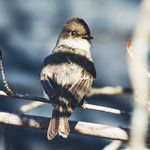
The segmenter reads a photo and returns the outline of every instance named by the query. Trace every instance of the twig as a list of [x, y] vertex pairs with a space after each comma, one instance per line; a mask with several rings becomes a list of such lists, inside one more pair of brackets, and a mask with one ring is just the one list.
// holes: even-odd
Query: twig
[[100, 106], [89, 104], [85, 102], [82, 106], [84, 109], [89, 109], [98, 111], [107, 112], [119, 115], [130, 115], [130, 114], [124, 111], [121, 111], [121, 110], [108, 107]]
[[[80, 105], [77, 107], [81, 107], [85, 109], [89, 109], [97, 111], [107, 112], [120, 115], [125, 115], [130, 116], [130, 113], [124, 111], [118, 110], [120, 109], [115, 109], [102, 106], [92, 105], [94, 104], [89, 104], [86, 102], [84, 103], [82, 104], [84, 105]], [[40, 104], [41, 103], [37, 104], [34, 104], [33, 108], [37, 108], [36, 107], [35, 105], [39, 105], [37, 106], [43, 105], [43, 103], [51, 103], [51, 101], [45, 98], [38, 97], [26, 95], [18, 94], [17, 95], [11, 96], [4, 95], [0, 95], [0, 97], [5, 97], [14, 98], [27, 100], [32, 101], [43, 102]], [[31, 110], [32, 108], [33, 107], [29, 104], [28, 106], [28, 104], [25, 104], [25, 106], [26, 107], [26, 105], [27, 105], [28, 108], [25, 108], [26, 109], [30, 108], [28, 109]]]
[[[71, 130], [71, 133], [75, 133], [78, 134], [91, 136], [105, 138], [113, 139], [118, 140], [128, 140], [128, 136], [127, 129], [122, 129], [122, 128], [105, 125], [98, 124], [85, 122], [79, 121], [69, 121]], [[0, 112], [0, 124], [11, 125], [22, 127], [30, 128], [43, 129], [47, 129], [49, 122], [49, 118], [33, 116], [17, 114], [5, 112]]]
[[94, 88], [92, 87], [89, 92], [87, 96], [87, 97], [91, 97], [95, 96], [98, 97], [96, 96], [109, 95], [117, 95], [128, 94], [132, 94], [132, 89], [130, 88], [125, 88], [118, 86], [116, 87], [108, 87]]
[[41, 102], [33, 101], [31, 102], [30, 102], [21, 106], [19, 109], [20, 112], [24, 113], [30, 111], [35, 108], [42, 106], [42, 105], [46, 103]]
[[123, 143], [123, 141], [119, 140], [113, 140], [110, 144], [106, 146], [103, 150], [118, 150], [121, 146]]
[[3, 91], [0, 90], [0, 96], [7, 96], [7, 94]]
[[0, 49], [0, 70], [2, 77], [2, 79], [4, 86], [6, 90], [6, 92], [7, 94], [13, 96], [11, 95], [15, 95], [14, 94], [10, 87], [9, 86], [9, 85], [6, 79], [3, 67], [3, 64], [2, 53]]

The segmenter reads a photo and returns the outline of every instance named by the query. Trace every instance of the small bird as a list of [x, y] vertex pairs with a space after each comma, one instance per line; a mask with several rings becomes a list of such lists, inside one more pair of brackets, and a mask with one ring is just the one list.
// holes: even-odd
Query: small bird
[[69, 121], [68, 123], [68, 118], [72, 113], [76, 106], [80, 104], [83, 98], [89, 91], [91, 87], [93, 81], [96, 77], [96, 73], [93, 61], [91, 55], [90, 51], [91, 45], [91, 39], [94, 38], [90, 35], [90, 31], [88, 26], [84, 20], [79, 18], [73, 18], [65, 23], [59, 36], [57, 41], [56, 46], [51, 54], [45, 58], [40, 75], [41, 82], [43, 86], [45, 92], [48, 96], [51, 101], [54, 108], [53, 109], [52, 115], [47, 132], [47, 139], [52, 140], [57, 134], [63, 138], [67, 138], [70, 132]]

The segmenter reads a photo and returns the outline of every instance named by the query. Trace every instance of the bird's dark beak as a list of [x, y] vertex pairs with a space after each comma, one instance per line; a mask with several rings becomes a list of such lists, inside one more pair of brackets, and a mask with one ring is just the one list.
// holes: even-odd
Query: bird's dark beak
[[90, 40], [93, 39], [94, 39], [91, 35], [89, 38]]

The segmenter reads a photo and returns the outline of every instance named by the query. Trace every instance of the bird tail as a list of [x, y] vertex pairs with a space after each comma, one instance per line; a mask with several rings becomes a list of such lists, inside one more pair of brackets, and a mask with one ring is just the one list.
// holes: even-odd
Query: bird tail
[[53, 110], [52, 117], [50, 121], [47, 133], [47, 136], [48, 140], [51, 140], [58, 134], [64, 138], [67, 138], [69, 134], [70, 130], [68, 119], [68, 115], [69, 117], [68, 113], [67, 108], [65, 108], [59, 105], [55, 105]]

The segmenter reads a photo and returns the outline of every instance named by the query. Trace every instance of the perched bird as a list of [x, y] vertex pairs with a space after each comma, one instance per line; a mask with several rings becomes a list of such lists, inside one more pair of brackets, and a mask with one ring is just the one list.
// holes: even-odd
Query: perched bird
[[77, 18], [73, 18], [66, 22], [63, 27], [58, 39], [56, 46], [53, 51], [49, 56], [45, 58], [40, 75], [41, 82], [43, 86], [45, 92], [48, 96], [52, 103], [53, 107], [52, 117], [50, 121], [48, 129], [47, 134], [48, 139], [51, 140], [58, 134], [64, 138], [68, 137], [70, 130], [68, 118], [72, 113], [76, 106], [80, 103], [83, 98], [89, 91], [93, 81], [96, 77], [96, 73], [93, 61], [91, 55], [90, 51], [91, 45], [91, 39], [93, 39], [90, 34], [90, 31], [88, 26], [83, 19]]

